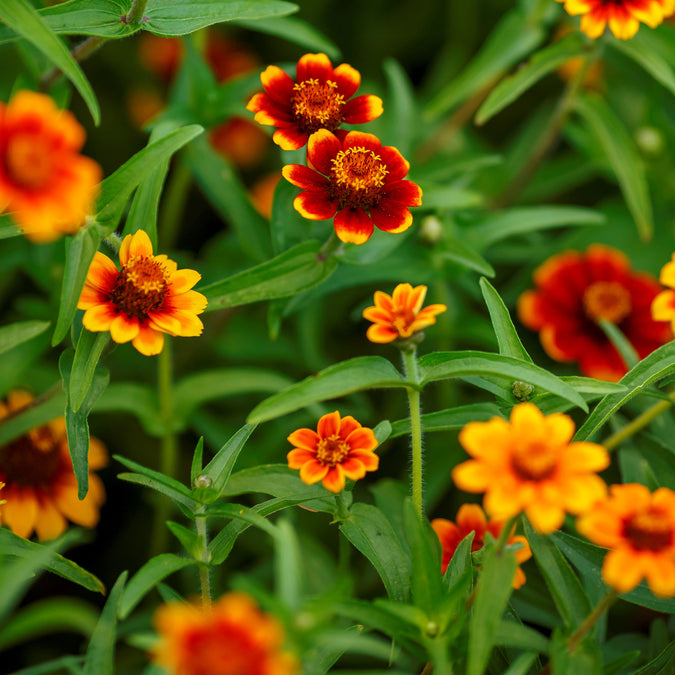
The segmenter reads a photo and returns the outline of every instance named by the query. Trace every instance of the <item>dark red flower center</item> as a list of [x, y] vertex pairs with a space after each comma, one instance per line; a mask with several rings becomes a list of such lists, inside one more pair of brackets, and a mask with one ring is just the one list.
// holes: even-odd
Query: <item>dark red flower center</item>
[[344, 96], [338, 92], [338, 84], [332, 81], [321, 82], [317, 79], [313, 78], [294, 84], [294, 91], [291, 101], [291, 107], [295, 123], [300, 130], [311, 134], [320, 129], [326, 129], [333, 131], [339, 128], [343, 121], [342, 108], [345, 103]]
[[366, 209], [377, 204], [381, 196], [381, 189], [384, 184], [385, 177], [389, 172], [387, 167], [378, 154], [364, 147], [353, 147], [339, 151], [335, 158], [331, 160], [332, 166], [330, 176], [331, 183], [330, 188], [332, 198], [338, 200], [338, 208], [352, 207]]
[[61, 464], [61, 454], [59, 445], [51, 429], [47, 426], [42, 426], [0, 448], [0, 470], [7, 484], [16, 484], [22, 486], [49, 486], [58, 470]]
[[631, 312], [631, 297], [629, 292], [624, 286], [617, 282], [610, 282], [600, 281], [592, 284], [585, 290], [583, 297], [584, 309], [588, 317], [595, 321], [603, 319], [615, 324], [619, 323]]
[[316, 450], [316, 459], [323, 465], [329, 465], [331, 468], [340, 463], [346, 458], [350, 451], [350, 446], [338, 434], [336, 434], [323, 438], [318, 442]]
[[119, 312], [135, 317], [140, 321], [146, 320], [150, 312], [157, 310], [162, 306], [168, 289], [169, 275], [164, 265], [153, 257], [141, 256], [136, 256], [131, 258], [118, 275], [110, 295], [110, 300], [116, 307]]
[[634, 516], [624, 524], [624, 535], [631, 543], [636, 550], [650, 550], [656, 552], [671, 546], [675, 543], [675, 524], [667, 513], [653, 506], [648, 510]]
[[9, 137], [4, 157], [4, 167], [11, 181], [22, 188], [33, 190], [43, 188], [49, 181], [54, 169], [53, 154], [47, 146], [33, 135], [24, 133]]
[[512, 467], [516, 474], [524, 481], [540, 481], [545, 479], [552, 475], [557, 465], [557, 454], [553, 448], [544, 442], [529, 442], [531, 443], [517, 444], [513, 450], [511, 461]]

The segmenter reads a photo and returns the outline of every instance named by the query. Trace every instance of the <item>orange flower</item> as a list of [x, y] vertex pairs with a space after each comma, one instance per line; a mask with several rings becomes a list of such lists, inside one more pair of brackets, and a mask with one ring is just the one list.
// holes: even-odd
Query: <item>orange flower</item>
[[420, 285], [413, 288], [410, 283], [402, 283], [397, 285], [391, 296], [381, 291], [376, 291], [374, 295], [375, 305], [363, 309], [363, 317], [375, 323], [367, 329], [367, 338], [374, 343], [388, 343], [400, 338], [405, 339], [431, 325], [435, 323], [437, 315], [447, 310], [446, 306], [439, 303], [422, 308], [428, 288], [424, 285]]
[[[67, 519], [83, 526], [94, 527], [99, 519], [99, 510], [105, 499], [105, 492], [101, 480], [92, 471], [107, 465], [107, 453], [102, 443], [94, 437], [90, 438], [89, 456], [89, 492], [83, 500], [78, 500], [78, 488], [70, 457], [64, 418], [60, 417], [47, 424], [34, 428], [26, 434], [0, 447], [0, 482], [6, 483], [3, 492], [6, 503], [0, 502], [0, 514], [4, 523], [17, 535], [27, 538], [35, 531], [41, 541], [54, 539], [64, 532], [67, 526]], [[33, 397], [25, 391], [12, 391], [8, 396], [7, 405], [0, 401], [0, 420], [32, 403]]]
[[89, 158], [79, 154], [85, 140], [85, 131], [69, 111], [59, 110], [49, 96], [29, 91], [18, 91], [8, 104], [0, 103], [0, 211], [8, 211], [15, 223], [30, 240], [41, 243], [52, 241], [65, 234], [73, 234], [82, 226], [87, 215], [92, 212], [102, 176], [100, 166]]
[[346, 63], [333, 69], [331, 62], [324, 53], [304, 55], [298, 62], [295, 81], [278, 67], [271, 65], [260, 75], [265, 92], [254, 95], [247, 105], [247, 109], [255, 113], [255, 119], [259, 124], [277, 127], [273, 135], [274, 142], [285, 150], [295, 150], [305, 145], [312, 133], [322, 129], [334, 132], [344, 124], [360, 124], [372, 121], [383, 113], [382, 100], [375, 95], [363, 95], [352, 98], [360, 85], [361, 77], [359, 72]]
[[233, 117], [209, 130], [208, 139], [211, 147], [239, 168], [248, 168], [258, 163], [266, 151], [268, 143], [266, 134], [249, 120], [237, 117]]
[[581, 21], [581, 31], [592, 38], [596, 38], [603, 34], [607, 23], [615, 37], [626, 40], [632, 37], [637, 33], [641, 21], [652, 28], [659, 25], [665, 17], [669, 16], [675, 12], [675, 0], [557, 0], [564, 3], [565, 9], [570, 15], [583, 15]]
[[171, 603], [163, 605], [155, 613], [153, 621], [161, 640], [151, 653], [151, 658], [173, 675], [296, 675], [299, 671], [298, 661], [293, 655], [282, 650], [284, 639], [282, 627], [274, 617], [261, 611], [249, 596], [240, 592], [231, 592], [224, 595], [208, 608], [186, 603]]
[[610, 485], [610, 494], [594, 505], [592, 510], [581, 516], [576, 523], [577, 529], [582, 535], [598, 545], [612, 549], [605, 558], [602, 569], [602, 578], [605, 583], [620, 593], [625, 593], [636, 587], [644, 577], [652, 592], [659, 597], [675, 597], [675, 493], [667, 488], [660, 488], [652, 494], [644, 485], [634, 484]]
[[[593, 62], [588, 68], [583, 81], [583, 87], [588, 90], [599, 90], [603, 89], [603, 65], [602, 61], [598, 59]], [[575, 57], [569, 59], [557, 68], [556, 71], [561, 78], [567, 82], [571, 82], [575, 77], [585, 67], [586, 57]], [[558, 28], [554, 37], [554, 41], [558, 41], [573, 31], [573, 28], [567, 24], [561, 24]]]
[[295, 447], [287, 454], [288, 466], [292, 469], [299, 469], [302, 481], [310, 485], [321, 481], [325, 488], [338, 494], [345, 486], [345, 477], [354, 480], [362, 479], [368, 471], [376, 471], [379, 464], [379, 457], [372, 451], [379, 445], [371, 428], [364, 427], [352, 417], [348, 416], [341, 419], [339, 410], [321, 417], [318, 423], [316, 432], [307, 428], [298, 429], [286, 438]]
[[110, 331], [112, 339], [118, 343], [132, 342], [133, 346], [144, 355], [158, 355], [163, 349], [165, 333], [176, 336], [196, 336], [201, 334], [204, 325], [196, 315], [203, 312], [207, 304], [205, 296], [191, 289], [202, 276], [192, 269], [177, 269], [177, 264], [165, 255], [154, 256], [150, 239], [144, 231], [140, 230], [133, 235], [127, 235], [123, 241], [119, 253], [122, 268], [119, 272], [113, 261], [101, 252], [95, 252], [77, 308], [86, 310], [83, 319], [84, 328], [94, 332]]
[[250, 197], [253, 204], [257, 211], [267, 219], [271, 218], [274, 192], [282, 177], [280, 172], [275, 172], [264, 176], [253, 185], [250, 190]]
[[670, 330], [652, 319], [650, 312], [651, 303], [660, 290], [657, 280], [649, 274], [633, 271], [627, 257], [618, 250], [602, 245], [592, 245], [583, 253], [568, 251], [552, 257], [534, 272], [534, 281], [537, 289], [523, 293], [518, 301], [518, 315], [524, 325], [539, 332], [542, 345], [551, 358], [565, 362], [578, 361], [581, 372], [586, 376], [604, 380], [617, 381], [626, 373], [626, 367], [618, 352], [597, 323], [599, 319], [604, 319], [616, 325], [631, 343], [641, 359], [671, 339]]
[[606, 468], [610, 462], [608, 452], [600, 445], [587, 442], [570, 442], [574, 433], [574, 424], [569, 416], [560, 413], [544, 416], [533, 403], [520, 403], [511, 410], [510, 423], [496, 416], [487, 422], [472, 422], [466, 425], [459, 434], [460, 443], [473, 458], [455, 467], [452, 472], [453, 481], [460, 489], [474, 493], [485, 493], [483, 505], [489, 515], [500, 520], [506, 520], [524, 511], [534, 528], [545, 535], [561, 527], [566, 512], [578, 515], [587, 510], [606, 493], [606, 484], [594, 473]]
[[[439, 518], [432, 520], [431, 525], [438, 536], [442, 547], [442, 558], [441, 573], [445, 574], [449, 563], [462, 540], [472, 532], [475, 533], [471, 546], [472, 553], [482, 549], [485, 543], [485, 538], [487, 531], [497, 540], [504, 526], [504, 521], [488, 520], [480, 506], [473, 504], [463, 504], [457, 514], [456, 524], [448, 520]], [[515, 525], [508, 539], [507, 545], [521, 544], [515, 554], [517, 562], [521, 563], [531, 558], [532, 554], [529, 544], [524, 536], [513, 534], [515, 530]], [[524, 572], [518, 566], [512, 584], [515, 589], [519, 588], [525, 583], [526, 579]]]
[[339, 137], [326, 130], [320, 130], [310, 136], [307, 152], [308, 166], [295, 164], [283, 166], [282, 175], [290, 182], [303, 190], [294, 200], [294, 207], [304, 217], [311, 220], [334, 219], [334, 228], [341, 241], [362, 244], [370, 238], [375, 226], [386, 232], [401, 233], [412, 225], [412, 215], [408, 207], [421, 206], [422, 191], [417, 184], [404, 179], [409, 169], [409, 164], [393, 146], [383, 146], [375, 135], [353, 131]]
[[670, 322], [671, 329], [675, 334], [675, 252], [670, 262], [663, 266], [660, 275], [660, 283], [672, 290], [665, 290], [659, 293], [654, 299], [651, 306], [652, 318], [656, 321], [666, 321]]

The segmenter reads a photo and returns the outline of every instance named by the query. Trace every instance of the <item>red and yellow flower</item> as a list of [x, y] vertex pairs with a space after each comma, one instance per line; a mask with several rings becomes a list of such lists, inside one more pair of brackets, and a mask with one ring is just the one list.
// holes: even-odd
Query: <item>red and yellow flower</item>
[[595, 502], [606, 494], [606, 485], [595, 473], [606, 468], [610, 463], [609, 454], [601, 445], [587, 442], [570, 442], [575, 430], [573, 420], [562, 412], [544, 416], [534, 404], [525, 402], [513, 407], [509, 422], [496, 416], [487, 422], [470, 422], [459, 433], [459, 441], [472, 459], [455, 467], [452, 472], [453, 481], [462, 490], [473, 493], [485, 493], [483, 506], [488, 516], [504, 521], [523, 512], [537, 531], [546, 534], [553, 532], [561, 526], [566, 512], [578, 515], [588, 510]]
[[363, 317], [374, 324], [367, 329], [367, 338], [374, 343], [389, 343], [399, 338], [406, 339], [435, 323], [437, 315], [447, 310], [446, 306], [442, 304], [434, 304], [422, 308], [427, 292], [427, 286], [421, 285], [414, 287], [408, 283], [402, 283], [397, 285], [391, 296], [381, 291], [376, 291], [374, 296], [375, 305], [363, 309]]
[[571, 15], [582, 15], [581, 22], [581, 31], [593, 39], [601, 36], [607, 25], [615, 36], [620, 39], [629, 39], [637, 33], [641, 22], [652, 28], [657, 26], [667, 17], [675, 12], [675, 0], [557, 0], [564, 3], [565, 10]]
[[265, 92], [254, 95], [247, 105], [247, 109], [255, 113], [255, 119], [258, 123], [278, 128], [273, 135], [274, 142], [285, 150], [293, 150], [303, 147], [312, 133], [322, 129], [334, 132], [344, 124], [361, 124], [374, 120], [383, 113], [382, 100], [375, 95], [362, 95], [352, 98], [360, 85], [361, 77], [359, 72], [346, 63], [334, 69], [328, 57], [324, 53], [303, 55], [297, 64], [295, 81], [277, 66], [269, 65], [260, 77]]
[[[433, 519], [430, 524], [439, 538], [442, 548], [442, 556], [441, 573], [445, 574], [449, 563], [462, 540], [473, 532], [474, 536], [471, 546], [471, 553], [476, 552], [483, 548], [488, 531], [497, 540], [505, 524], [504, 521], [492, 520], [488, 521], [484, 512], [480, 506], [475, 504], [463, 504], [457, 514], [456, 523], [441, 518]], [[531, 558], [532, 554], [529, 544], [524, 536], [514, 534], [515, 530], [514, 525], [507, 541], [507, 545], [521, 545], [515, 553], [516, 561], [520, 564]], [[526, 581], [526, 576], [518, 565], [512, 584], [514, 589], [519, 589]]]
[[655, 321], [664, 322], [669, 322], [672, 332], [675, 333], [675, 252], [670, 262], [662, 268], [659, 279], [662, 285], [667, 286], [669, 290], [662, 290], [654, 299], [651, 307], [652, 317]]
[[651, 305], [660, 290], [657, 280], [649, 274], [633, 271], [627, 257], [618, 250], [602, 245], [591, 245], [584, 253], [569, 251], [551, 257], [533, 273], [536, 290], [524, 292], [518, 300], [518, 315], [524, 325], [539, 332], [542, 345], [551, 358], [564, 362], [578, 362], [582, 374], [602, 380], [617, 381], [626, 373], [626, 367], [620, 355], [598, 323], [601, 318], [614, 324], [623, 332], [641, 359], [671, 339], [670, 329], [651, 318]]
[[[89, 489], [85, 499], [79, 500], [77, 483], [70, 457], [64, 417], [60, 417], [44, 425], [34, 428], [24, 435], [0, 447], [0, 482], [5, 484], [2, 494], [7, 503], [0, 502], [0, 514], [3, 523], [19, 536], [27, 538], [35, 531], [41, 541], [54, 539], [63, 533], [67, 526], [67, 520], [86, 527], [94, 527], [99, 519], [99, 510], [105, 499], [105, 492], [101, 480], [93, 471], [107, 465], [107, 454], [103, 445], [98, 439], [91, 437], [88, 457], [89, 467]], [[33, 397], [25, 391], [12, 391], [8, 396], [7, 403], [0, 402], [0, 419], [16, 413], [32, 403]]]
[[118, 343], [132, 342], [133, 346], [144, 355], [154, 355], [162, 352], [165, 334], [187, 337], [200, 335], [204, 327], [197, 315], [203, 312], [207, 304], [205, 296], [191, 289], [202, 278], [199, 273], [190, 269], [177, 269], [177, 264], [165, 255], [154, 255], [150, 239], [144, 231], [140, 230], [134, 234], [125, 236], [119, 252], [121, 270], [103, 253], [97, 251], [91, 264], [77, 307], [86, 310], [83, 319], [84, 327], [93, 332], [109, 331], [113, 340]]
[[405, 231], [412, 223], [412, 215], [408, 207], [421, 206], [422, 191], [417, 184], [405, 179], [410, 165], [393, 146], [382, 146], [377, 136], [352, 130], [341, 138], [326, 130], [320, 130], [310, 136], [307, 152], [308, 166], [295, 164], [283, 166], [282, 175], [290, 182], [303, 190], [294, 200], [294, 207], [304, 217], [311, 220], [334, 219], [335, 230], [341, 241], [362, 244], [370, 238], [375, 226], [386, 232], [397, 233]]
[[29, 91], [18, 91], [8, 104], [0, 103], [0, 212], [7, 211], [14, 222], [30, 240], [41, 243], [52, 241], [66, 234], [73, 234], [84, 224], [86, 216], [92, 212], [102, 176], [101, 168], [95, 161], [80, 154], [85, 138], [85, 131], [69, 111], [59, 109], [49, 96]]
[[582, 515], [577, 521], [576, 526], [579, 533], [598, 545], [611, 549], [605, 558], [602, 569], [602, 578], [606, 584], [620, 593], [625, 593], [633, 589], [645, 578], [651, 591], [659, 597], [675, 597], [675, 492], [667, 488], [661, 488], [652, 493], [644, 485], [634, 484], [611, 485], [609, 495], [595, 504], [592, 510]]
[[345, 486], [345, 477], [355, 481], [363, 478], [368, 471], [376, 471], [379, 465], [379, 458], [373, 451], [379, 445], [372, 429], [363, 426], [351, 416], [341, 417], [338, 410], [320, 417], [316, 432], [307, 428], [298, 429], [289, 435], [287, 439], [295, 448], [287, 454], [288, 466], [292, 469], [300, 469], [300, 480], [310, 485], [321, 481], [325, 488], [338, 494]]
[[295, 675], [300, 672], [298, 660], [283, 648], [285, 636], [281, 625], [274, 617], [260, 610], [250, 596], [240, 592], [230, 592], [221, 597], [210, 607], [204, 607], [193, 604], [175, 602], [162, 605], [155, 614], [153, 622], [161, 640], [151, 651], [151, 659], [173, 675]]

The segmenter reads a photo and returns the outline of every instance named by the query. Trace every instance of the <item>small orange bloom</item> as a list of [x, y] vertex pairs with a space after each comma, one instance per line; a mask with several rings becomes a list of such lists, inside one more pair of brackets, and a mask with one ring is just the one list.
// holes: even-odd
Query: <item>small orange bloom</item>
[[371, 428], [364, 427], [350, 415], [341, 419], [339, 410], [321, 417], [318, 423], [316, 432], [307, 428], [298, 429], [286, 438], [295, 447], [287, 454], [288, 466], [292, 469], [299, 469], [302, 481], [310, 485], [321, 481], [325, 488], [338, 494], [345, 486], [345, 477], [354, 480], [362, 479], [368, 471], [376, 471], [379, 465], [379, 458], [373, 451], [379, 445]]
[[637, 32], [641, 22], [654, 29], [667, 17], [675, 12], [675, 0], [557, 0], [564, 3], [565, 9], [570, 15], [583, 15], [581, 21], [581, 31], [592, 38], [597, 38], [603, 33], [608, 23], [612, 32], [616, 37], [624, 40], [633, 37]]
[[606, 484], [594, 473], [606, 468], [610, 464], [609, 453], [600, 445], [587, 442], [570, 442], [574, 433], [574, 423], [570, 417], [559, 412], [545, 417], [534, 404], [525, 402], [513, 407], [509, 422], [496, 416], [487, 422], [472, 422], [466, 425], [459, 434], [460, 442], [472, 459], [455, 467], [452, 472], [453, 481], [460, 489], [473, 493], [485, 493], [483, 504], [486, 512], [493, 518], [506, 520], [524, 511], [533, 526], [539, 532], [548, 534], [561, 527], [566, 512], [578, 515], [586, 511], [606, 493]]
[[268, 138], [262, 129], [246, 119], [238, 117], [233, 117], [209, 130], [208, 139], [212, 148], [239, 168], [250, 168], [259, 162], [268, 147]]
[[[102, 443], [96, 438], [90, 438], [89, 457], [89, 491], [83, 500], [78, 500], [78, 488], [70, 457], [64, 417], [60, 417], [47, 424], [34, 428], [26, 434], [0, 447], [0, 485], [5, 484], [2, 494], [7, 503], [0, 502], [0, 515], [3, 521], [18, 536], [29, 538], [34, 530], [41, 541], [54, 539], [65, 531], [68, 520], [87, 527], [94, 527], [99, 519], [99, 510], [106, 498], [102, 482], [93, 471], [107, 465], [107, 453]], [[32, 403], [33, 397], [25, 391], [12, 391], [8, 396], [7, 404], [0, 402], [0, 420]]]
[[328, 57], [322, 53], [305, 55], [298, 61], [295, 81], [278, 67], [271, 65], [260, 75], [265, 92], [254, 95], [247, 105], [247, 109], [255, 113], [255, 119], [259, 124], [277, 127], [273, 135], [274, 142], [285, 150], [293, 150], [303, 147], [311, 134], [321, 129], [336, 132], [343, 123], [360, 124], [372, 121], [383, 113], [382, 100], [375, 95], [363, 95], [352, 98], [360, 85], [361, 77], [359, 72], [346, 63], [334, 69]]
[[651, 307], [652, 318], [656, 321], [665, 321], [670, 322], [671, 329], [675, 334], [675, 252], [670, 262], [662, 268], [659, 279], [662, 285], [669, 287], [670, 290], [665, 290], [659, 293], [653, 300]]
[[[471, 547], [472, 553], [482, 549], [485, 543], [485, 538], [487, 531], [497, 540], [504, 526], [504, 521], [488, 520], [480, 506], [473, 504], [463, 504], [457, 514], [456, 524], [448, 520], [439, 518], [432, 520], [431, 525], [438, 536], [442, 547], [442, 558], [441, 573], [445, 574], [449, 563], [462, 540], [472, 532], [475, 533]], [[514, 535], [515, 525], [507, 541], [507, 545], [520, 544], [521, 546], [515, 553], [516, 560], [519, 564], [531, 558], [532, 554], [529, 544], [523, 535]], [[512, 584], [515, 589], [520, 588], [526, 581], [525, 575], [518, 565]]]
[[376, 291], [374, 295], [375, 305], [363, 310], [363, 317], [374, 324], [368, 328], [367, 335], [368, 339], [375, 343], [388, 343], [400, 338], [405, 339], [431, 325], [435, 323], [437, 315], [447, 310], [446, 306], [439, 303], [422, 308], [428, 288], [424, 285], [420, 285], [413, 288], [410, 283], [402, 283], [397, 285], [391, 296], [381, 291]]
[[102, 176], [101, 168], [94, 160], [79, 154], [85, 140], [85, 131], [69, 111], [59, 109], [49, 96], [29, 91], [18, 91], [8, 104], [0, 103], [0, 212], [7, 211], [17, 225], [30, 240], [40, 243], [52, 241], [65, 234], [74, 234], [84, 223], [86, 216], [92, 212]]
[[605, 583], [620, 593], [625, 593], [636, 587], [644, 577], [652, 592], [657, 596], [666, 598], [675, 596], [675, 493], [667, 488], [661, 488], [652, 493], [644, 485], [634, 484], [610, 485], [610, 494], [577, 520], [576, 527], [581, 534], [598, 545], [612, 549], [605, 558], [602, 569], [602, 578]]
[[210, 608], [184, 603], [169, 603], [161, 606], [155, 613], [153, 622], [161, 640], [151, 652], [151, 658], [172, 675], [296, 675], [299, 671], [298, 661], [292, 654], [283, 651], [284, 633], [282, 627], [274, 617], [261, 611], [249, 596], [240, 592], [230, 592], [221, 597]]
[[164, 334], [187, 337], [200, 335], [204, 327], [197, 315], [203, 312], [207, 304], [205, 296], [191, 289], [202, 278], [199, 273], [190, 269], [177, 270], [177, 264], [165, 255], [154, 256], [150, 239], [144, 231], [140, 230], [133, 235], [127, 235], [123, 241], [119, 253], [121, 272], [105, 254], [97, 251], [91, 264], [77, 307], [86, 310], [83, 319], [84, 328], [94, 332], [110, 331], [112, 339], [118, 343], [132, 342], [133, 346], [144, 355], [157, 355], [163, 350]]
[[271, 218], [274, 192], [282, 177], [280, 172], [275, 172], [264, 176], [253, 185], [250, 190], [250, 197], [253, 204], [257, 211], [267, 219]]

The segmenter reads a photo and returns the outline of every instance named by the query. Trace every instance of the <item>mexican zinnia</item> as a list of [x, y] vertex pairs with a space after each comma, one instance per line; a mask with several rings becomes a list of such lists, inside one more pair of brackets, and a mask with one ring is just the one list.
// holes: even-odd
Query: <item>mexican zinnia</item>
[[620, 593], [625, 593], [636, 587], [644, 577], [651, 591], [659, 597], [675, 597], [675, 493], [667, 488], [661, 488], [652, 493], [644, 485], [634, 484], [612, 485], [608, 496], [594, 505], [592, 510], [582, 515], [577, 521], [576, 526], [579, 533], [598, 545], [611, 549], [605, 558], [602, 569], [602, 578], [606, 584]]
[[52, 241], [66, 234], [73, 234], [84, 224], [86, 216], [92, 212], [102, 176], [101, 168], [95, 161], [80, 154], [85, 138], [85, 130], [68, 110], [59, 110], [50, 96], [23, 90], [16, 93], [8, 104], [0, 103], [0, 211], [7, 211], [14, 222], [30, 240], [41, 243]]
[[606, 484], [594, 473], [605, 469], [610, 464], [609, 453], [600, 445], [587, 442], [570, 442], [574, 433], [574, 424], [570, 416], [560, 413], [544, 416], [534, 404], [525, 402], [517, 405], [511, 410], [510, 423], [496, 416], [487, 422], [470, 422], [459, 433], [459, 441], [472, 459], [455, 467], [452, 472], [453, 481], [462, 490], [473, 493], [485, 493], [483, 505], [488, 515], [499, 520], [506, 520], [524, 511], [533, 527], [540, 533], [548, 534], [561, 527], [566, 512], [578, 515], [587, 510], [606, 493]]
[[[487, 531], [497, 540], [505, 524], [504, 521], [488, 520], [480, 506], [475, 504], [463, 504], [457, 514], [456, 523], [440, 518], [431, 521], [431, 525], [439, 538], [442, 548], [442, 558], [441, 573], [445, 574], [449, 563], [462, 540], [471, 533], [475, 532], [471, 547], [471, 553], [478, 551], [483, 548]], [[532, 554], [529, 544], [523, 535], [515, 535], [512, 530], [507, 541], [507, 545], [519, 544], [520, 548], [515, 553], [516, 560], [519, 564], [531, 558]], [[526, 581], [525, 575], [518, 565], [512, 584], [514, 589], [519, 589]]]
[[524, 325], [539, 332], [542, 345], [549, 356], [557, 361], [578, 362], [582, 374], [601, 380], [618, 381], [626, 372], [626, 367], [620, 355], [597, 322], [603, 319], [616, 325], [631, 343], [639, 357], [643, 358], [671, 339], [669, 327], [653, 320], [650, 312], [652, 302], [660, 290], [657, 280], [649, 274], [633, 271], [627, 257], [618, 250], [602, 245], [590, 245], [585, 253], [570, 251], [551, 257], [533, 273], [536, 290], [524, 292], [518, 300], [518, 315]]
[[294, 207], [304, 217], [311, 220], [323, 220], [334, 218], [334, 228], [341, 241], [362, 244], [370, 238], [375, 226], [384, 231], [395, 233], [404, 232], [412, 223], [412, 215], [408, 207], [421, 206], [422, 191], [417, 184], [403, 178], [408, 174], [409, 164], [395, 147], [382, 145], [378, 138], [371, 134], [353, 131], [340, 138], [326, 130], [321, 130], [310, 136], [307, 152], [308, 165], [285, 165], [281, 171], [285, 179], [303, 190], [294, 200]]
[[199, 273], [190, 269], [177, 270], [177, 264], [165, 255], [154, 256], [151, 241], [145, 231], [139, 230], [135, 234], [125, 236], [119, 251], [121, 270], [103, 253], [97, 251], [90, 267], [77, 307], [84, 310], [83, 327], [94, 332], [110, 331], [113, 340], [118, 343], [132, 342], [133, 346], [144, 355], [157, 355], [163, 350], [164, 333], [176, 336], [196, 336], [201, 334], [204, 325], [196, 315], [203, 312], [207, 304], [205, 296], [191, 289], [202, 278]]
[[651, 306], [652, 318], [656, 321], [668, 321], [674, 334], [675, 332], [675, 252], [670, 262], [662, 268], [659, 279], [662, 284], [670, 289], [659, 293], [654, 299]]
[[193, 604], [173, 602], [161, 606], [155, 613], [153, 622], [161, 640], [152, 650], [151, 656], [154, 661], [174, 675], [294, 675], [299, 672], [298, 661], [294, 656], [283, 650], [284, 634], [282, 627], [274, 617], [261, 611], [249, 596], [240, 592], [229, 592], [207, 608]]
[[379, 465], [379, 458], [373, 451], [379, 445], [372, 429], [363, 426], [351, 416], [341, 417], [338, 410], [320, 417], [316, 432], [307, 428], [298, 429], [289, 435], [287, 439], [295, 448], [287, 454], [288, 466], [292, 469], [299, 469], [302, 481], [310, 485], [321, 481], [325, 488], [338, 494], [345, 486], [345, 478], [356, 480], [363, 478], [367, 471], [376, 471]]
[[[107, 465], [107, 454], [102, 443], [91, 436], [88, 459], [89, 463], [89, 489], [85, 498], [79, 501], [77, 484], [70, 457], [64, 417], [60, 417], [44, 425], [34, 428], [24, 435], [0, 447], [0, 483], [6, 483], [1, 495], [7, 501], [0, 506], [2, 521], [18, 536], [29, 538], [34, 530], [41, 541], [54, 539], [65, 531], [68, 520], [87, 527], [94, 527], [99, 519], [99, 510], [105, 499], [103, 483], [93, 471]], [[25, 391], [12, 391], [8, 396], [7, 404], [0, 402], [0, 419], [21, 410], [33, 401], [33, 397]]]
[[255, 119], [259, 124], [277, 127], [273, 135], [274, 142], [285, 150], [293, 150], [303, 147], [311, 134], [321, 129], [337, 131], [343, 123], [352, 124], [366, 123], [380, 116], [383, 111], [381, 98], [373, 95], [362, 95], [352, 98], [360, 84], [361, 77], [358, 71], [347, 64], [342, 64], [334, 69], [328, 57], [322, 53], [305, 55], [298, 61], [295, 80], [278, 67], [271, 65], [260, 75], [265, 92], [254, 95], [247, 105], [247, 109], [255, 113]]
[[653, 29], [659, 25], [664, 19], [675, 12], [675, 0], [557, 0], [564, 3], [565, 10], [571, 15], [583, 15], [581, 19], [581, 31], [593, 39], [601, 36], [607, 25], [616, 37], [624, 40], [632, 37], [637, 33], [641, 21]]

